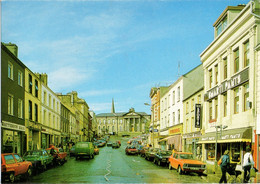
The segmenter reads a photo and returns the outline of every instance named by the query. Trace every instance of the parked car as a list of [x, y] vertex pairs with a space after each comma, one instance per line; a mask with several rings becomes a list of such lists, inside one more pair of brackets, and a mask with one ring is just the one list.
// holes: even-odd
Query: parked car
[[149, 150], [145, 152], [145, 159], [149, 161], [153, 161], [155, 156], [155, 155], [159, 149], [160, 148], [149, 148]]
[[[67, 160], [67, 152], [64, 152], [62, 148], [57, 148], [53, 146], [50, 146], [52, 147], [46, 149], [47, 152], [53, 156], [53, 160], [54, 164], [59, 165], [60, 165], [64, 164]], [[53, 148], [53, 152], [52, 150]]]
[[98, 143], [98, 145], [96, 146], [100, 147], [104, 147], [106, 145], [106, 141], [102, 140], [99, 140]]
[[120, 147], [121, 145], [121, 141], [119, 140], [117, 141], [116, 141], [119, 145]]
[[129, 154], [136, 155], [138, 154], [138, 149], [137, 151], [136, 147], [129, 145], [131, 146], [127, 146], [125, 149], [126, 156], [127, 155], [131, 155]]
[[137, 145], [138, 154], [140, 154], [142, 149], [144, 146], [142, 145]]
[[114, 142], [112, 145], [112, 148], [119, 148], [120, 146], [118, 142]]
[[1, 180], [4, 184], [4, 181], [9, 180], [10, 182], [14, 182], [18, 176], [24, 176], [27, 178], [31, 176], [32, 174], [32, 163], [28, 161], [24, 161], [18, 154], [14, 153], [3, 153], [5, 154], [1, 154]]
[[139, 153], [141, 157], [145, 157], [145, 153], [149, 150], [149, 147], [143, 147], [140, 151]]
[[75, 155], [76, 159], [80, 158], [81, 157], [88, 157], [93, 159], [94, 157], [94, 147], [92, 142], [78, 142], [77, 144], [76, 142], [75, 151]]
[[168, 165], [169, 163], [169, 159], [172, 153], [172, 151], [159, 150], [155, 155], [154, 159], [154, 163], [160, 166], [161, 165], [163, 164]]
[[206, 164], [200, 161], [194, 159], [192, 153], [180, 152], [176, 152], [172, 154], [169, 159], [169, 169], [171, 170], [172, 168], [177, 169], [177, 170], [179, 174], [183, 174], [185, 172], [195, 172], [199, 174], [200, 176], [206, 169]]
[[73, 145], [70, 150], [69, 152], [70, 156], [71, 157], [75, 156], [75, 145]]
[[39, 169], [46, 170], [48, 166], [54, 165], [53, 164], [53, 159], [52, 155], [48, 154], [48, 152], [46, 150], [42, 149], [38, 150], [34, 150], [25, 152], [25, 155], [24, 153], [23, 158], [24, 160], [32, 162], [33, 170], [36, 171]]
[[99, 154], [99, 148], [96, 146], [94, 146], [94, 154], [97, 155]]
[[108, 143], [107, 141], [107, 147], [111, 147], [113, 143], [109, 141]]

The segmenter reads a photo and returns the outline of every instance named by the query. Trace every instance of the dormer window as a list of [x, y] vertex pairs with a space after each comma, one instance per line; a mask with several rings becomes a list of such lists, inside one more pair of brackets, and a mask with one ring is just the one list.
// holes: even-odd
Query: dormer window
[[227, 18], [226, 16], [223, 20], [222, 18], [222, 22], [221, 20], [220, 22], [216, 28], [217, 36], [227, 27]]

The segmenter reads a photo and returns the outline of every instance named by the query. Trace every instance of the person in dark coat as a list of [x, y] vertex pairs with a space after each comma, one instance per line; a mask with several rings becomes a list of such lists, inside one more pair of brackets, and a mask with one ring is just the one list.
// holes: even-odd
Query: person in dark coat
[[224, 154], [221, 159], [222, 159], [222, 162], [220, 166], [221, 167], [222, 175], [221, 179], [220, 179], [219, 183], [223, 183], [221, 182], [227, 183], [227, 181], [226, 174], [230, 166], [230, 163], [229, 150], [226, 150], [224, 153]]

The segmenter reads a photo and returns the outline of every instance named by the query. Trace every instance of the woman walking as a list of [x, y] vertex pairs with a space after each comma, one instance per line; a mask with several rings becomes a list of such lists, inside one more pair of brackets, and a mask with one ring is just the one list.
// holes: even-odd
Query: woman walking
[[222, 176], [219, 182], [220, 183], [225, 182], [223, 183], [227, 183], [226, 172], [227, 172], [230, 165], [229, 150], [226, 150], [224, 153], [224, 154], [221, 159], [222, 159], [221, 165], [220, 165], [222, 173]]
[[246, 154], [244, 156], [243, 163], [244, 177], [243, 182], [246, 183], [249, 181], [250, 177], [250, 171], [251, 167], [255, 166], [254, 165], [254, 161], [252, 156], [250, 147], [247, 147], [246, 150]]

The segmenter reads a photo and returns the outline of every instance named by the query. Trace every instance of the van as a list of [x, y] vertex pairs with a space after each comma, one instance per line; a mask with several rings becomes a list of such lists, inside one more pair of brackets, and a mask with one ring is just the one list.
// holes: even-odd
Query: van
[[92, 159], [94, 158], [94, 146], [92, 142], [78, 142], [77, 144], [76, 142], [75, 149], [75, 155], [76, 159], [77, 159], [81, 157], [88, 157]]

